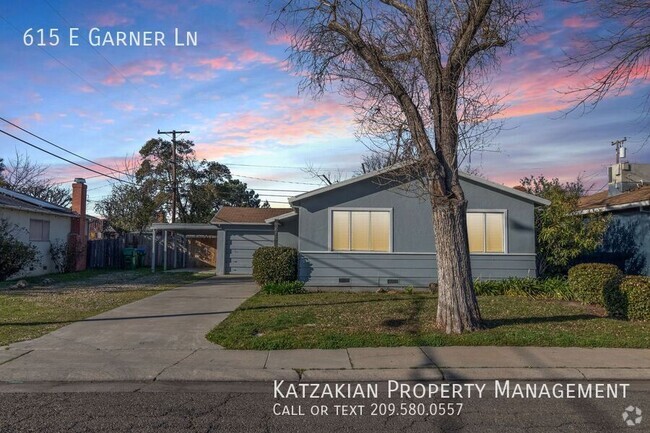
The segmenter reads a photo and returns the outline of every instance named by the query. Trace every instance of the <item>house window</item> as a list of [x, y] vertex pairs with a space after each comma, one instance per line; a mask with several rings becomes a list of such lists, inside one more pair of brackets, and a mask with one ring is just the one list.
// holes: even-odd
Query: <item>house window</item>
[[505, 253], [505, 213], [501, 212], [467, 212], [467, 220], [469, 244], [470, 253]]
[[30, 224], [29, 237], [30, 241], [49, 241], [50, 237], [50, 222], [46, 220], [30, 219]]
[[351, 210], [333, 210], [331, 221], [332, 237], [332, 251], [363, 251], [390, 252], [391, 225], [391, 218], [390, 211], [381, 210], [365, 210], [361, 211]]

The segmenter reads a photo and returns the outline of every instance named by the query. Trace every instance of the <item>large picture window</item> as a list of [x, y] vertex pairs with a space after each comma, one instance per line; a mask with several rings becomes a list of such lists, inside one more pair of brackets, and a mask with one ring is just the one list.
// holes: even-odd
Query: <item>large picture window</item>
[[467, 217], [468, 235], [469, 241], [470, 253], [505, 253], [505, 213], [501, 212], [468, 212]]
[[331, 223], [332, 239], [332, 250], [337, 251], [365, 251], [390, 252], [391, 225], [391, 216], [390, 211], [382, 210], [334, 210], [332, 213]]
[[30, 219], [30, 226], [29, 237], [30, 241], [49, 241], [50, 233], [50, 225], [49, 221], [45, 220], [34, 219]]

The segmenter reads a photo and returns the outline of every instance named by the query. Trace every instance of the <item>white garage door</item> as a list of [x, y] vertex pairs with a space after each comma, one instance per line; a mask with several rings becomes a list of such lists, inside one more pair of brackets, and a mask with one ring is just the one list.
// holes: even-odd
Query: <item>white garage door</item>
[[253, 254], [259, 247], [266, 246], [273, 246], [273, 231], [267, 232], [227, 232], [225, 250], [225, 273], [239, 275], [252, 275], [252, 258]]

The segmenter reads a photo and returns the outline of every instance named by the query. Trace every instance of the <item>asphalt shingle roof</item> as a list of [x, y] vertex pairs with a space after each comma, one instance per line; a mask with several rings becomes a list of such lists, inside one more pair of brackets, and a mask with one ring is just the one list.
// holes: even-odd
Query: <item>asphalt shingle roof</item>
[[35, 198], [25, 194], [20, 193], [4, 188], [0, 188], [0, 206], [7, 206], [20, 208], [29, 211], [52, 212], [70, 216], [74, 215], [73, 211], [67, 208], [62, 207], [46, 201]]
[[606, 208], [612, 206], [622, 205], [648, 201], [650, 200], [650, 186], [642, 186], [642, 187], [613, 196], [609, 196], [607, 191], [600, 192], [592, 195], [583, 197], [579, 199], [578, 206], [579, 210], [586, 210], [600, 208]]
[[235, 207], [223, 207], [216, 214], [211, 221], [212, 224], [228, 223], [233, 224], [240, 223], [249, 224], [253, 223], [264, 224], [266, 219], [276, 217], [291, 212], [291, 209], [285, 208], [257, 208]]

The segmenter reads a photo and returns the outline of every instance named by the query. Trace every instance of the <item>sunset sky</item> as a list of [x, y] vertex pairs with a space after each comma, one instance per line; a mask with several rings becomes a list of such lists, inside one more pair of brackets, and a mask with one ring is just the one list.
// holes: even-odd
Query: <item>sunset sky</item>
[[[189, 129], [199, 157], [227, 164], [233, 173], [277, 207], [286, 202], [286, 197], [321, 185], [300, 169], [310, 165], [350, 175], [359, 168], [365, 147], [355, 139], [353, 116], [341, 97], [332, 93], [317, 100], [298, 92], [299, 78], [287, 68], [287, 35], [271, 32], [264, 1], [205, 0], [189, 2], [153, 0], [117, 1], [28, 0], [0, 3], [0, 115], [57, 144], [112, 168], [134, 153], [160, 129]], [[492, 79], [496, 93], [506, 94], [505, 128], [495, 139], [489, 152], [473, 154], [472, 161], [489, 179], [512, 186], [523, 176], [540, 174], [572, 181], [580, 174], [596, 191], [604, 187], [607, 166], [615, 157], [610, 142], [627, 136], [630, 161], [650, 163], [650, 146], [644, 146], [639, 110], [650, 83], [639, 75], [622, 95], [607, 97], [593, 112], [565, 114], [572, 104], [563, 92], [581, 83], [581, 79], [557, 68], [565, 50], [575, 43], [577, 32], [600, 32], [598, 20], [583, 18], [584, 6], [548, 0], [535, 16], [534, 27], [512, 54], [503, 52], [501, 72]], [[29, 154], [32, 159], [50, 165], [51, 176], [66, 183], [79, 176], [88, 178], [90, 200], [96, 200], [110, 193], [110, 182], [4, 136], [0, 137], [0, 156], [10, 160], [16, 151]], [[92, 27], [113, 31], [164, 30], [166, 47], [90, 47], [85, 38]], [[58, 28], [61, 42], [53, 47], [24, 46], [22, 33], [29, 28]], [[172, 47], [174, 28], [198, 33], [198, 47]], [[3, 124], [0, 128], [63, 156], [63, 152]], [[69, 27], [79, 27], [79, 46], [71, 47], [68, 40]], [[71, 155], [65, 157], [89, 166]]]

